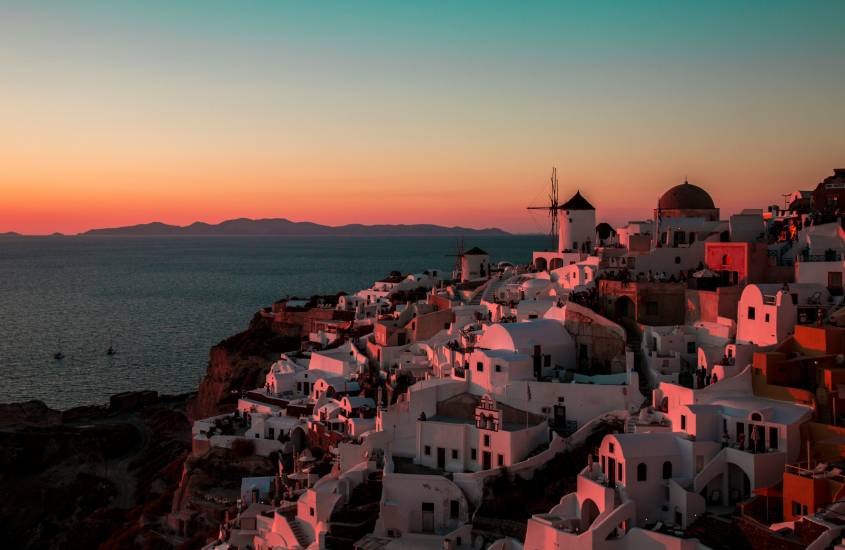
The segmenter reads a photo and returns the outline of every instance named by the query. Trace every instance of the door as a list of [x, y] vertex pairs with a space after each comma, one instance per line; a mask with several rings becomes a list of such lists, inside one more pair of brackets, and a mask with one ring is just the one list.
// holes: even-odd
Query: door
[[491, 469], [492, 465], [492, 456], [490, 451], [483, 451], [482, 455], [482, 459], [483, 469], [487, 470]]
[[554, 405], [554, 413], [553, 424], [555, 429], [561, 430], [566, 428], [566, 407], [563, 405]]
[[437, 468], [441, 469], [445, 469], [445, 463], [446, 459], [445, 448], [437, 447]]
[[430, 502], [422, 502], [421, 505], [422, 527], [422, 531], [426, 533], [434, 533], [434, 503]]
[[540, 345], [535, 345], [533, 352], [533, 366], [535, 378], [540, 379], [542, 374], [542, 351]]
[[612, 486], [614, 486], [616, 482], [616, 472], [617, 474], [616, 462], [614, 458], [608, 457], [608, 470], [607, 472], [609, 484]]
[[843, 279], [842, 272], [828, 272], [828, 288], [832, 294], [837, 295], [842, 295], [842, 283]]

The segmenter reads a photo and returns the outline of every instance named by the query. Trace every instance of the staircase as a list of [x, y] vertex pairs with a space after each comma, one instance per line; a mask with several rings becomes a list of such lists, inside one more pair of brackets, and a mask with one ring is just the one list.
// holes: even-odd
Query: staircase
[[300, 520], [296, 519], [288, 520], [288, 523], [298, 543], [301, 548], [306, 548], [310, 545], [309, 538], [304, 531], [302, 526]]
[[626, 332], [626, 340], [627, 348], [634, 353], [634, 367], [639, 376], [639, 391], [645, 398], [650, 399], [652, 389], [649, 385], [647, 378], [643, 371], [643, 358], [641, 346], [642, 342], [642, 336], [635, 326], [631, 327], [623, 324]]

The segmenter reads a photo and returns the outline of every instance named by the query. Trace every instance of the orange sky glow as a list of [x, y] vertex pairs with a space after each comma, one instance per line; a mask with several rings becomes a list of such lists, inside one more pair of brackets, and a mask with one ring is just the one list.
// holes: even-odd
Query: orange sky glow
[[821, 2], [764, 12], [753, 7], [687, 5], [682, 11], [656, 5], [585, 10], [554, 3], [479, 12], [470, 6], [432, 7], [374, 3], [341, 9], [268, 4], [252, 11], [220, 6], [202, 11], [165, 3], [118, 8], [107, 3], [85, 2], [78, 6], [22, 3], [0, 7], [0, 63], [6, 82], [0, 92], [0, 231], [43, 234], [161, 221], [181, 225], [243, 217], [277, 217], [335, 225], [350, 223], [435, 223], [538, 233], [548, 230], [544, 215], [524, 208], [545, 201], [551, 167], [557, 165], [562, 200], [578, 189], [596, 206], [599, 219], [616, 224], [649, 217], [660, 193], [685, 179], [708, 190], [724, 214], [782, 203], [781, 193], [811, 188], [845, 162], [845, 116], [840, 93], [845, 87], [845, 52], [836, 32], [843, 4]]

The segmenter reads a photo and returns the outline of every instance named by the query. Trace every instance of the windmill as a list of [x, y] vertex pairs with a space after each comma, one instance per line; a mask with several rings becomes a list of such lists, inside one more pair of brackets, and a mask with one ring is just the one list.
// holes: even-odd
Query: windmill
[[558, 228], [558, 212], [560, 206], [558, 196], [558, 182], [556, 172], [556, 167], [553, 167], [550, 180], [551, 184], [551, 191], [549, 195], [549, 204], [546, 206], [530, 206], [526, 208], [529, 210], [547, 210], [550, 218], [550, 236], [552, 240], [553, 249], [557, 250]]
[[462, 270], [462, 259], [464, 255], [464, 244], [463, 237], [456, 238], [455, 254], [446, 254], [450, 257], [455, 257], [455, 261], [453, 273], [452, 275], [453, 279], [460, 278], [460, 274]]

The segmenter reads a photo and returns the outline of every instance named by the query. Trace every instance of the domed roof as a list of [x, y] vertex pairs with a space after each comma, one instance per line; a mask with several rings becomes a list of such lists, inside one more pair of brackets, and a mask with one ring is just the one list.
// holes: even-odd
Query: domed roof
[[592, 204], [590, 204], [580, 193], [579, 189], [568, 201], [559, 206], [559, 209], [568, 210], [595, 210]]
[[660, 209], [677, 210], [715, 209], [714, 203], [710, 195], [703, 189], [695, 185], [690, 184], [685, 179], [684, 183], [671, 188], [660, 197], [658, 205]]

